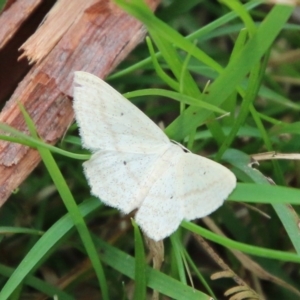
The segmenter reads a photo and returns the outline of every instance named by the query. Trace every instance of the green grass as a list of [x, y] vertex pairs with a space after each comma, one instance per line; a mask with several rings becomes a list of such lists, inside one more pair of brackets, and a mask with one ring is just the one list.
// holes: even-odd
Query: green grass
[[0, 0], [0, 10], [1, 10], [7, 1], [5, 0]]
[[[166, 134], [172, 139], [183, 143], [195, 153], [208, 156], [230, 168], [238, 179], [238, 185], [224, 205], [212, 215], [214, 226], [207, 227], [207, 222], [182, 222], [181, 228], [165, 241], [165, 261], [160, 271], [153, 269], [139, 229], [128, 216], [122, 216], [115, 210], [104, 206], [98, 199], [92, 198], [82, 171], [82, 161], [89, 158], [89, 154], [81, 149], [76, 126], [72, 126], [63, 141], [56, 147], [50, 146], [39, 140], [29, 116], [23, 113], [31, 133], [30, 137], [0, 124], [0, 129], [10, 132], [12, 136], [0, 138], [34, 147], [40, 152], [43, 162], [3, 207], [0, 213], [1, 262], [0, 267], [0, 299], [22, 299], [40, 293], [60, 299], [85, 299], [87, 294], [100, 299], [144, 299], [154, 290], [173, 299], [224, 299], [223, 293], [238, 284], [222, 275], [219, 280], [211, 280], [210, 276], [221, 270], [207, 258], [200, 246], [191, 236], [195, 233], [210, 241], [225, 263], [257, 293], [266, 299], [300, 299], [294, 288], [300, 290], [300, 253], [298, 205], [300, 201], [299, 163], [293, 160], [267, 161], [252, 167], [250, 154], [271, 151], [287, 153], [298, 153], [300, 149], [298, 87], [292, 84], [283, 84], [276, 78], [299, 78], [300, 63], [294, 61], [274, 66], [270, 62], [298, 47], [299, 26], [288, 23], [294, 7], [289, 6], [261, 7], [262, 1], [249, 1], [244, 5], [237, 1], [224, 1], [220, 4], [210, 1], [175, 1], [170, 5], [163, 6], [157, 11], [158, 19], [141, 1], [132, 0], [130, 4], [123, 0], [116, 0], [119, 5], [146, 25], [150, 37], [131, 54], [107, 80], [121, 92], [133, 91], [125, 95], [156, 121], [164, 121]], [[246, 266], [232, 254], [235, 249], [251, 256], [252, 263]], [[256, 271], [248, 271], [252, 264], [260, 266]], [[51, 275], [56, 278], [55, 284], [47, 279]], [[252, 209], [242, 203], [249, 203], [257, 209]], [[271, 217], [265, 218], [258, 209]], [[277, 184], [270, 184], [270, 178]]]

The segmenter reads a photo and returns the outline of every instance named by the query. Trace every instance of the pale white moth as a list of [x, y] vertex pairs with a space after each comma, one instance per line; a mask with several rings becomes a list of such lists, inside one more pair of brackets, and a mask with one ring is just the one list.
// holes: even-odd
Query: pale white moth
[[136, 209], [135, 220], [145, 234], [157, 242], [175, 232], [182, 220], [191, 220], [206, 216], [222, 205], [224, 201], [236, 186], [236, 179], [232, 172], [220, 164], [201, 156], [191, 153], [181, 145], [170, 141], [161, 129], [134, 105], [101, 79], [91, 74], [84, 72], [75, 72], [74, 89], [74, 108], [76, 120], [79, 127], [83, 147], [90, 150], [92, 154], [91, 158], [83, 164], [86, 177], [91, 188], [91, 193], [100, 198], [102, 202], [127, 214]]

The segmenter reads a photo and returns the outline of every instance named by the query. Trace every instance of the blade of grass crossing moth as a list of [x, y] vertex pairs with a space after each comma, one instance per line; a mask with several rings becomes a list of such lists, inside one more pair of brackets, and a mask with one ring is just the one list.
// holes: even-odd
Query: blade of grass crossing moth
[[144, 245], [141, 233], [138, 226], [134, 221], [132, 218], [132, 223], [134, 228], [134, 232], [135, 252], [135, 284], [134, 295], [133, 299], [135, 300], [146, 299], [147, 278], [146, 277], [146, 261]]
[[3, 140], [28, 146], [35, 149], [39, 146], [45, 148], [54, 153], [55, 153], [71, 158], [82, 160], [87, 160], [89, 159], [91, 155], [87, 154], [78, 154], [61, 149], [46, 143], [41, 140], [25, 134], [8, 125], [0, 123], [0, 129], [11, 134], [15, 136], [12, 136], [0, 135], [0, 139]]
[[300, 263], [300, 259], [299, 255], [294, 253], [290, 253], [269, 249], [264, 248], [237, 242], [228, 238], [220, 236], [191, 222], [183, 221], [181, 225], [186, 229], [200, 235], [205, 238], [223, 246], [229, 248], [234, 249], [253, 255], [267, 258], [272, 259], [277, 259], [277, 260], [293, 262]]
[[[67, 209], [71, 216], [80, 236], [89, 257], [93, 266], [101, 288], [102, 295], [105, 300], [109, 300], [107, 283], [105, 277], [103, 268], [96, 249], [88, 229], [85, 222], [71, 193], [53, 157], [50, 152], [46, 149], [42, 147], [37, 147], [37, 148], [48, 171]], [[39, 139], [38, 135], [35, 128], [35, 125], [23, 106], [19, 104], [20, 109], [24, 117], [26, 123], [29, 129], [32, 136]]]

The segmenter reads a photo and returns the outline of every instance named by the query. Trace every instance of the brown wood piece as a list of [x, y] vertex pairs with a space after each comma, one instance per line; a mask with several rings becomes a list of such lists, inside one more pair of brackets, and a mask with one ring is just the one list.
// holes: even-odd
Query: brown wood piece
[[[72, 92], [72, 84], [74, 71], [83, 70], [94, 74], [102, 78], [111, 72], [134, 48], [144, 38], [145, 30], [142, 24], [122, 11], [108, 0], [75, 0], [78, 4], [77, 15], [73, 14], [74, 10], [67, 11], [61, 4], [59, 10], [47, 16], [43, 30], [43, 24], [35, 34], [51, 37], [51, 28], [57, 30], [55, 25], [64, 23], [57, 18], [72, 19], [59, 34], [53, 35], [55, 39], [42, 40], [37, 35], [23, 45], [26, 53], [32, 61], [37, 61], [18, 86], [0, 114], [0, 122], [5, 123], [23, 132], [28, 132], [22, 115], [17, 105], [18, 101], [22, 103], [35, 123], [39, 136], [48, 143], [55, 144], [64, 134], [72, 122], [74, 117], [71, 100]], [[39, 163], [40, 158], [36, 150], [17, 144], [0, 141], [0, 207], [7, 199], [13, 190], [19, 186], [22, 182]], [[149, 6], [154, 9], [158, 4], [160, 0], [148, 0]], [[88, 3], [83, 10], [82, 2]], [[24, 0], [18, 0], [7, 11], [19, 2]], [[33, 48], [39, 46], [38, 52]], [[52, 9], [58, 10], [57, 6]], [[63, 3], [66, 0], [59, 0]]]
[[1, 14], [0, 19], [0, 49], [15, 35], [18, 30], [22, 25], [30, 16], [35, 9], [39, 6], [42, 0], [28, 0], [26, 1], [15, 1], [14, 3], [8, 2], [6, 6]]
[[53, 0], [42, 0], [42, 6], [40, 0], [21, 1], [19, 0], [6, 6], [6, 11], [3, 11], [0, 15], [0, 101], [1, 103], [7, 100], [11, 95], [19, 82], [20, 82], [30, 69], [29, 65], [26, 58], [25, 58], [20, 61], [17, 60], [21, 53], [17, 50], [33, 33], [42, 21], [45, 15], [53, 5]]

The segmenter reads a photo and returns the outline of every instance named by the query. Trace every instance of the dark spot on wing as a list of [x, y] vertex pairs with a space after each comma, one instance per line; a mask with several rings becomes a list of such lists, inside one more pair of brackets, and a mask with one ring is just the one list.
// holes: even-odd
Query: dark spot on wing
[[188, 153], [190, 152], [186, 149], [182, 148], [183, 152]]
[[171, 196], [170, 199], [173, 199], [173, 196]]
[[123, 116], [124, 114], [122, 111], [120, 115]]
[[124, 163], [122, 164], [127, 165], [127, 162], [125, 161], [122, 162]]

